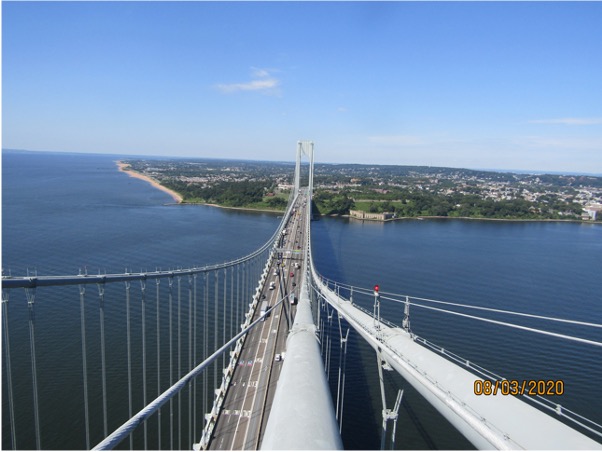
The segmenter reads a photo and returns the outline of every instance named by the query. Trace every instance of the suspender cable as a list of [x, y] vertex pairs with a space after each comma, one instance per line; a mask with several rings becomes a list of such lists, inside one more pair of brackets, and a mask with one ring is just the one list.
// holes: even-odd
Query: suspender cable
[[[208, 341], [209, 339], [208, 328], [209, 284], [209, 273], [204, 271], [203, 275], [204, 281], [203, 314], [203, 361], [208, 357]], [[208, 412], [208, 373], [203, 371], [203, 415]]]
[[[192, 335], [193, 310], [192, 285], [192, 275], [188, 275], [188, 280], [188, 353], [188, 364], [187, 371], [190, 371], [192, 368]], [[188, 444], [193, 444], [192, 433], [192, 387], [190, 383], [188, 386]]]
[[2, 290], [2, 304], [4, 328], [5, 359], [6, 372], [8, 389], [10, 423], [11, 433], [11, 446], [14, 451], [17, 447], [16, 440], [16, 433], [14, 409], [14, 400], [12, 380], [11, 357], [9, 336], [8, 307], [9, 294], [8, 290]]
[[[323, 331], [321, 319], [321, 314], [323, 306], [322, 296], [321, 293], [318, 293], [317, 300], [317, 305], [316, 309], [317, 313], [317, 318], [316, 325], [317, 323], [319, 330], [320, 340], [321, 350], [322, 348], [322, 337]], [[323, 351], [320, 352], [323, 353]]]
[[[178, 364], [177, 373], [177, 378], [180, 379], [182, 374], [181, 365], [181, 276], [177, 276], [177, 293], [178, 297], [177, 302], [177, 360]], [[178, 420], [177, 424], [178, 430], [178, 450], [182, 450], [181, 426], [182, 422], [181, 399], [181, 392], [178, 392]]]
[[232, 267], [230, 274], [230, 298], [231, 302], [230, 313], [230, 329], [228, 337], [232, 337], [236, 334], [234, 318], [234, 305], [236, 301], [234, 297], [234, 275], [235, 267]]
[[[126, 294], [126, 312], [127, 344], [128, 378], [128, 412], [130, 419], [133, 415], [132, 402], [132, 384], [131, 361], [131, 329], [130, 306], [130, 291], [131, 283], [128, 281], [125, 282]], [[129, 440], [130, 442], [130, 450], [133, 450], [133, 436], [130, 436]]]
[[[240, 307], [242, 303], [241, 300], [241, 295], [240, 288], [241, 290], [240, 275], [240, 265], [237, 265], [236, 278], [237, 282], [236, 283], [236, 294], [237, 292], [236, 301], [237, 299], [236, 308], [236, 324], [238, 325], [241, 320], [242, 320], [240, 316]], [[237, 329], [238, 331], [238, 326]]]
[[[140, 282], [141, 288], [141, 321], [142, 343], [142, 362], [143, 392], [143, 405], [147, 406], [147, 382], [146, 375], [147, 371], [146, 362], [146, 289], [146, 280], [142, 279]], [[148, 450], [148, 432], [147, 421], [145, 420], [143, 424], [144, 436], [144, 450]]]
[[[194, 363], [198, 362], [197, 349], [197, 276], [195, 273], [193, 276], [193, 298], [194, 302], [193, 307], [193, 359]], [[194, 403], [193, 416], [193, 433], [191, 437], [196, 438], [197, 420], [197, 405], [198, 407], [197, 398], [197, 379], [194, 379], [193, 386], [193, 390], [192, 399]]]
[[31, 289], [25, 289], [28, 302], [29, 320], [29, 328], [32, 375], [33, 394], [34, 408], [34, 421], [36, 436], [36, 448], [41, 451], [41, 439], [40, 432], [39, 411], [38, 392], [37, 381], [37, 371], [35, 345], [35, 311], [34, 307], [35, 299], [35, 288]]
[[335, 416], [338, 420], [339, 416], [340, 396], [341, 381], [342, 375], [342, 347], [343, 349], [342, 332], [340, 314], [338, 316], [339, 338], [339, 365], [337, 383], [337, 390], [336, 411]]
[[246, 265], [243, 261], [242, 266], [241, 287], [241, 301], [242, 313], [240, 314], [240, 318], [241, 322], [243, 321], [245, 312], [247, 310], [246, 307]]
[[345, 374], [346, 352], [346, 348], [349, 329], [347, 329], [346, 336], [343, 338], [342, 332], [341, 319], [341, 315], [337, 312], [339, 332], [339, 343], [340, 347], [339, 354], [339, 370], [337, 386], [337, 392], [336, 417], [339, 422], [339, 431], [341, 434], [342, 428], [342, 419], [344, 399]]
[[324, 356], [324, 351], [323, 332], [323, 327], [324, 329], [323, 321], [320, 320], [320, 322], [318, 325], [318, 327], [320, 331], [319, 338], [320, 336], [320, 348], [321, 348], [320, 352], [322, 357]]
[[331, 335], [332, 325], [332, 319], [334, 311], [333, 309], [328, 316], [328, 323], [327, 346], [327, 366], [326, 371], [327, 375], [327, 379], [330, 380], [330, 369], [332, 349], [332, 339]]
[[346, 367], [347, 349], [348, 340], [349, 334], [350, 329], [348, 329], [345, 337], [343, 340], [344, 344], [343, 363], [343, 377], [341, 391], [341, 401], [339, 417], [339, 424], [340, 434], [342, 431], [343, 413], [345, 394]]
[[[155, 279], [156, 285], [156, 325], [157, 349], [156, 347], [157, 355], [157, 396], [161, 394], [161, 386], [160, 382], [161, 368], [160, 340], [160, 279]], [[160, 450], [162, 449], [161, 442], [162, 437], [161, 434], [162, 429], [161, 414], [161, 408], [159, 408], [158, 413], [158, 445], [157, 449]]]
[[[226, 327], [227, 311], [226, 313], [227, 305], [227, 268], [224, 268], [223, 277], [223, 320], [222, 325], [223, 323], [222, 334], [222, 344], [226, 343]], [[222, 357], [222, 369], [226, 369], [226, 353]]]
[[[214, 338], [213, 349], [217, 349], [218, 339], [218, 306], [219, 278], [219, 274], [217, 269], [214, 273]], [[216, 363], [213, 364], [214, 370], [214, 386], [218, 384], [218, 376], [217, 369], [218, 367]]]
[[[173, 338], [172, 329], [173, 313], [172, 315], [173, 307], [173, 286], [174, 278], [169, 276], [169, 309], [168, 313], [169, 321], [168, 320], [169, 328], [169, 380], [170, 388], [173, 384]], [[169, 403], [170, 409], [170, 450], [174, 450], [174, 428], [173, 399], [170, 399]]]
[[[245, 303], [249, 300], [247, 296], [248, 292], [247, 287], [248, 289], [249, 283], [249, 272], [247, 268], [249, 263], [245, 262], [242, 265], [242, 296], [245, 301]], [[244, 303], [243, 304], [243, 311], [246, 311], [246, 307]]]
[[90, 440], [89, 417], [88, 381], [87, 374], [87, 356], [86, 337], [85, 314], [85, 285], [79, 285], [80, 301], [81, 338], [82, 354], [82, 369], [83, 379], [84, 401], [84, 417], [86, 441], [86, 449], [90, 450]]
[[105, 438], [108, 434], [108, 417], [107, 402], [106, 379], [106, 365], [105, 342], [104, 315], [104, 284], [98, 284], [99, 298], [100, 329], [101, 337], [101, 364], [102, 386], [103, 410], [103, 429]]

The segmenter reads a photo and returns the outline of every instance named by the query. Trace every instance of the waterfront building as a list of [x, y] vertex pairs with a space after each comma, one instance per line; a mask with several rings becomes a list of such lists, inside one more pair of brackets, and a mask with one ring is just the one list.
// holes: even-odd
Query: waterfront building
[[350, 217], [365, 220], [372, 220], [383, 221], [388, 220], [393, 218], [393, 213], [389, 212], [377, 213], [373, 213], [356, 210], [350, 210]]
[[602, 210], [602, 204], [589, 204], [584, 207], [583, 212], [583, 219], [588, 220], [588, 219], [595, 220], [596, 220], [599, 214], [601, 214]]

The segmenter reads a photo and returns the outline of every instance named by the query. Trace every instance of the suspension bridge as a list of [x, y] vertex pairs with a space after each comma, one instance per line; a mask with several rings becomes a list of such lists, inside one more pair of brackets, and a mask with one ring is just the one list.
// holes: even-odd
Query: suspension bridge
[[[601, 325], [383, 293], [378, 286], [363, 289], [328, 280], [318, 273], [312, 258], [311, 201], [313, 190], [313, 142], [301, 141], [297, 145], [294, 187], [281, 223], [267, 243], [252, 254], [227, 263], [194, 268], [92, 275], [84, 271], [72, 276], [2, 276], [3, 358], [3, 447], [15, 449], [61, 448], [61, 440], [51, 428], [42, 428], [41, 419], [52, 405], [60, 404], [66, 413], [57, 423], [73, 423], [78, 449], [191, 449], [200, 450], [265, 449], [341, 449], [345, 402], [345, 371], [349, 333], [354, 332], [375, 350], [382, 402], [381, 448], [395, 448], [397, 422], [404, 391], [397, 391], [394, 404], [388, 407], [382, 373], [395, 371], [477, 448], [484, 449], [602, 449], [602, 426], [542, 396], [565, 391], [562, 381], [510, 381], [414, 334], [410, 326], [411, 309], [429, 309], [556, 337], [598, 350], [602, 343], [589, 339], [482, 317], [488, 310], [554, 322], [575, 323], [598, 329]], [[47, 324], [39, 312], [58, 300], [74, 300], [75, 307], [57, 324]], [[38, 338], [56, 328], [73, 338], [65, 349], [56, 350]], [[403, 314], [400, 327], [381, 317], [381, 303], [398, 303]], [[61, 359], [77, 361], [78, 374], [61, 372]], [[308, 185], [301, 187], [303, 156], [309, 158]], [[458, 306], [479, 311], [475, 314], [457, 311]], [[338, 372], [330, 372], [338, 350]]]

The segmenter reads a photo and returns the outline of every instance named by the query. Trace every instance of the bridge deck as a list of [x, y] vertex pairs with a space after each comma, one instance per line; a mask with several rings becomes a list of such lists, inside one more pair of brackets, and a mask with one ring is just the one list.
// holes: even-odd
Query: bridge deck
[[[269, 277], [266, 281], [266, 286], [261, 288], [260, 307], [266, 302], [270, 308], [284, 297], [284, 302], [270, 313], [263, 323], [250, 332], [245, 339], [241, 353], [209, 444], [209, 450], [226, 450], [259, 449], [263, 434], [271, 409], [276, 386], [278, 381], [283, 363], [275, 360], [276, 355], [285, 355], [286, 339], [296, 313], [296, 306], [290, 302], [291, 293], [298, 301], [299, 285], [302, 260], [302, 255], [297, 250], [303, 238], [305, 216], [300, 213], [301, 209], [297, 209], [289, 221], [286, 234], [280, 240], [278, 252], [269, 269]], [[254, 314], [253, 321], [262, 314], [258, 308]], [[273, 282], [275, 287], [271, 290], [269, 285]]]

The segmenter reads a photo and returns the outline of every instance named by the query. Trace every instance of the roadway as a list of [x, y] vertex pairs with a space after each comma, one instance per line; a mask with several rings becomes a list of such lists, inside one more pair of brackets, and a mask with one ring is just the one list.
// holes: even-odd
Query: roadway
[[[296, 303], [290, 304], [291, 293], [298, 300], [300, 274], [302, 266], [302, 254], [300, 250], [303, 236], [305, 217], [304, 210], [305, 200], [300, 197], [286, 226], [286, 233], [280, 237], [277, 252], [270, 266], [269, 277], [261, 291], [260, 302], [252, 320], [257, 319], [261, 314], [260, 309], [266, 300], [271, 308], [279, 301], [285, 299], [282, 303], [270, 312], [267, 317], [250, 332], [245, 339], [241, 353], [209, 444], [210, 450], [258, 450], [270, 411], [283, 360], [286, 359], [286, 339], [296, 312]], [[271, 282], [274, 288], [270, 289]]]

